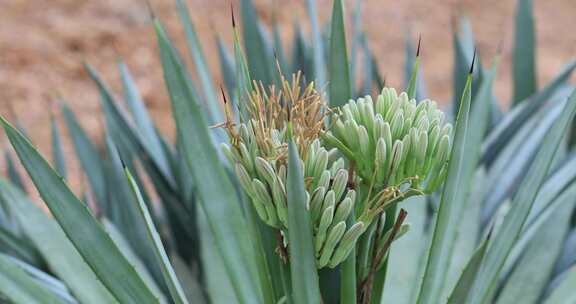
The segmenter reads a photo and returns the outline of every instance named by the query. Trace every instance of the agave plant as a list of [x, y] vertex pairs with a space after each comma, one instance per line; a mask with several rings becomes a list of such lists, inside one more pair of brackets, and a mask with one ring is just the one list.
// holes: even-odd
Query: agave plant
[[[419, 71], [420, 53], [407, 38], [406, 88], [386, 88], [360, 26], [360, 0], [354, 8], [350, 60], [344, 26], [343, 2], [335, 0], [328, 34], [321, 31], [314, 0], [306, 1], [312, 30], [308, 39], [298, 28], [290, 52], [283, 47], [276, 24], [268, 36], [250, 0], [241, 0], [242, 38], [232, 15], [232, 53], [222, 39], [217, 41], [226, 91], [221, 104], [184, 0], [176, 0], [195, 70], [189, 72], [158, 19], [153, 20], [177, 132], [175, 143], [160, 134], [150, 118], [126, 65], [119, 63], [124, 90], [123, 105], [90, 65], [86, 67], [101, 95], [101, 106], [106, 125], [103, 142], [92, 141], [73, 113], [62, 101], [62, 114], [88, 186], [77, 195], [68, 188], [67, 158], [62, 151], [60, 130], [55, 117], [52, 122], [52, 165], [37, 151], [19, 123], [15, 127], [2, 118], [2, 127], [51, 215], [35, 205], [11, 152], [6, 152], [7, 178], [0, 178], [0, 300], [15, 303], [545, 303], [574, 303], [576, 229], [573, 220], [576, 192], [576, 162], [571, 124], [576, 110], [576, 95], [566, 83], [576, 66], [574, 61], [541, 90], [536, 86], [535, 47], [532, 1], [518, 0], [513, 57], [514, 94], [511, 110], [504, 112], [492, 92], [499, 58], [487, 69], [476, 56], [470, 24], [463, 18], [454, 35], [454, 97], [449, 112], [427, 97]], [[188, 76], [194, 71], [200, 82], [196, 83]]]

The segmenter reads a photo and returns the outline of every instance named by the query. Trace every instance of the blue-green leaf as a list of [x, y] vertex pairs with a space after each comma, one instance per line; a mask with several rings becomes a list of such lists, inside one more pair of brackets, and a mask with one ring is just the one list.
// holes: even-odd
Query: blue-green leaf
[[288, 235], [288, 239], [294, 303], [321, 303], [321, 298], [316, 268], [316, 259], [314, 253], [311, 222], [309, 213], [306, 208], [306, 193], [300, 159], [294, 141], [290, 138], [289, 145], [289, 154], [287, 176], [288, 225], [291, 229]]
[[11, 210], [18, 221], [23, 232], [32, 242], [55, 275], [63, 280], [80, 301], [91, 304], [110, 303], [117, 303], [115, 299], [99, 281], [94, 273], [86, 263], [62, 230], [52, 218], [39, 208], [23, 193], [15, 186], [0, 178], [0, 192], [2, 199], [9, 202]]
[[544, 290], [552, 272], [556, 260], [559, 255], [563, 241], [570, 223], [571, 212], [574, 208], [574, 201], [570, 204], [566, 204], [556, 210], [551, 218], [546, 221], [546, 225], [541, 228], [532, 239], [520, 259], [517, 263], [511, 275], [507, 277], [506, 283], [503, 288], [498, 297], [497, 304], [518, 303], [536, 303]]
[[564, 278], [559, 285], [553, 290], [551, 294], [544, 302], [546, 304], [568, 304], [576, 302], [576, 291], [573, 286], [576, 286], [576, 265], [568, 270]]
[[212, 76], [206, 62], [204, 54], [197, 36], [195, 28], [190, 17], [188, 8], [186, 4], [186, 0], [176, 0], [176, 3], [179, 15], [184, 28], [189, 52], [193, 60], [196, 71], [201, 83], [203, 93], [210, 113], [214, 122], [221, 122], [224, 118], [220, 104], [216, 96], [216, 90], [214, 85]]
[[511, 207], [505, 218], [497, 234], [491, 242], [489, 248], [469, 299], [469, 303], [476, 304], [487, 302], [496, 286], [499, 275], [508, 255], [519, 236], [523, 225], [528, 216], [538, 192], [549, 170], [555, 153], [566, 131], [574, 116], [576, 109], [576, 90], [570, 96], [560, 117], [550, 129], [541, 147], [516, 194], [512, 202]]
[[124, 166], [124, 171], [135, 198], [140, 215], [144, 222], [147, 236], [147, 240], [152, 248], [154, 249], [154, 254], [161, 268], [164, 280], [170, 292], [173, 301], [178, 304], [187, 304], [188, 302], [171, 265], [159, 235], [155, 227], [149, 212], [148, 211], [147, 206], [143, 199], [141, 192], [129, 170]]
[[54, 163], [54, 166], [56, 170], [62, 177], [66, 178], [66, 162], [64, 154], [63, 149], [60, 132], [55, 119], [51, 116], [51, 128], [52, 150], [52, 155], [53, 155], [52, 159]]
[[571, 63], [567, 64], [563, 70], [544, 88], [538, 93], [519, 105], [515, 107], [503, 117], [502, 121], [490, 132], [483, 146], [482, 157], [482, 163], [490, 166], [499, 153], [506, 147], [509, 141], [524, 124], [531, 117], [554, 95], [558, 92], [559, 88], [569, 79], [576, 66], [576, 61], [572, 61]]
[[255, 81], [261, 81], [266, 84], [270, 84], [274, 81], [273, 72], [273, 62], [272, 55], [264, 37], [264, 33], [259, 20], [254, 4], [252, 0], [241, 0], [242, 23], [244, 46], [246, 52], [246, 56], [251, 75]]
[[205, 212], [217, 247], [220, 251], [226, 269], [236, 293], [238, 300], [242, 303], [262, 303], [262, 294], [258, 281], [254, 279], [256, 272], [255, 250], [252, 245], [251, 235], [249, 235], [246, 221], [242, 214], [240, 203], [235, 190], [222, 165], [212, 141], [207, 124], [200, 105], [194, 96], [180, 58], [159, 21], [155, 19], [155, 26], [164, 73], [165, 82], [171, 97], [172, 110], [177, 127], [178, 140], [182, 145], [184, 156], [191, 173], [194, 184], [203, 186], [197, 188], [197, 194]]
[[[70, 240], [101, 281], [116, 298], [123, 303], [157, 303], [158, 301], [141, 279], [97, 221], [92, 215], [88, 207], [75, 196], [61, 178], [54, 172], [50, 166], [33, 147], [30, 142], [2, 118], [1, 122], [10, 141], [44, 201]], [[116, 277], [122, 277], [122, 280], [117, 280]]]
[[458, 280], [456, 285], [452, 291], [448, 299], [448, 304], [456, 304], [465, 303], [468, 295], [469, 291], [473, 284], [482, 261], [486, 252], [488, 241], [489, 240], [485, 239], [476, 250], [465, 267], [460, 276]]
[[343, 2], [342, 0], [334, 0], [332, 15], [329, 61], [329, 94], [330, 106], [335, 107], [343, 105], [352, 97], [350, 76], [349, 71], [349, 63], [348, 58], [344, 23]]
[[513, 104], [517, 104], [530, 96], [537, 91], [536, 52], [536, 38], [533, 11], [533, 0], [518, 0], [516, 9], [515, 26], [513, 57], [513, 95]]
[[92, 194], [100, 208], [105, 209], [106, 207], [106, 189], [102, 161], [96, 146], [80, 125], [76, 117], [69, 107], [65, 104], [62, 104], [62, 110], [67, 127], [69, 135], [73, 143], [74, 148], [83, 170], [88, 178]]
[[41, 304], [56, 304], [65, 303], [65, 302], [52, 293], [46, 288], [37, 282], [14, 262], [12, 258], [4, 254], [0, 254], [0, 294], [5, 295], [12, 303]]
[[314, 69], [315, 83], [316, 87], [323, 88], [326, 82], [326, 68], [324, 52], [324, 46], [319, 23], [318, 18], [317, 6], [315, 0], [306, 0], [307, 10], [310, 20], [311, 27], [312, 33], [312, 43], [313, 57]]
[[451, 258], [457, 232], [459, 221], [461, 217], [464, 205], [462, 201], [466, 194], [465, 188], [468, 188], [472, 176], [467, 176], [466, 165], [471, 160], [467, 154], [469, 118], [470, 114], [472, 76], [469, 72], [461, 101], [455, 128], [454, 142], [448, 166], [448, 176], [443, 190], [432, 239], [422, 285], [419, 292], [417, 303], [436, 303], [441, 297], [447, 275], [447, 271]]

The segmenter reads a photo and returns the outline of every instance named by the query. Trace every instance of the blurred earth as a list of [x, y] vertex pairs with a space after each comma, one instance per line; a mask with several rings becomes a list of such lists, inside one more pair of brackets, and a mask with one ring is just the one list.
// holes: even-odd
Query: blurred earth
[[[94, 138], [99, 138], [102, 124], [99, 111], [97, 90], [83, 68], [84, 61], [92, 64], [116, 92], [120, 92], [119, 79], [116, 64], [119, 55], [126, 61], [156, 122], [164, 133], [172, 137], [174, 129], [162, 76], [154, 34], [145, 0], [1, 0], [0, 5], [0, 113], [14, 120], [15, 114], [44, 154], [50, 153], [49, 120], [51, 112], [59, 119], [59, 114], [53, 102], [58, 96], [70, 103], [84, 126]], [[362, 25], [388, 84], [398, 87], [403, 83], [404, 41], [408, 28], [416, 41], [419, 33], [422, 37], [423, 74], [430, 97], [441, 102], [451, 99], [452, 75], [452, 20], [454, 16], [466, 15], [471, 21], [479, 52], [487, 66], [501, 44], [503, 54], [495, 88], [496, 94], [506, 107], [511, 96], [510, 59], [513, 37], [515, 0], [453, 0], [415, 1], [363, 0]], [[537, 51], [538, 77], [540, 87], [551, 79], [576, 53], [576, 36], [573, 31], [576, 0], [536, 0], [535, 7], [538, 47]], [[214, 36], [219, 35], [226, 41], [231, 42], [230, 14], [230, 0], [188, 0], [189, 8], [214, 75], [221, 79]], [[285, 46], [292, 40], [294, 22], [298, 22], [305, 29], [309, 28], [304, 0], [256, 0], [256, 4], [262, 20], [269, 25], [274, 14], [280, 24]], [[150, 0], [153, 9], [167, 26], [171, 35], [186, 55], [184, 35], [175, 10], [174, 0]], [[332, 1], [318, 0], [318, 9], [322, 23], [329, 19]], [[355, 1], [345, 1], [348, 16]], [[73, 160], [68, 167], [73, 171], [77, 170], [78, 164]], [[73, 152], [69, 141], [65, 138], [66, 152]], [[233, 0], [233, 4], [239, 16], [239, 0]], [[0, 144], [5, 147], [8, 139], [1, 135]]]

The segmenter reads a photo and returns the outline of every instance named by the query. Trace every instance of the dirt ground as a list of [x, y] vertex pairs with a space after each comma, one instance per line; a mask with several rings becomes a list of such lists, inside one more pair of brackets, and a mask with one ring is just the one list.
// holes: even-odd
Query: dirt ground
[[[0, 0], [0, 113], [11, 118], [16, 114], [44, 153], [50, 153], [48, 123], [54, 97], [59, 96], [68, 101], [79, 116], [83, 125], [97, 138], [101, 126], [96, 89], [83, 70], [82, 62], [89, 62], [118, 90], [118, 75], [115, 64], [118, 56], [123, 57], [133, 72], [146, 102], [163, 132], [172, 133], [174, 127], [171, 121], [169, 102], [164, 88], [154, 35], [150, 22], [145, 0]], [[513, 30], [515, 0], [453, 0], [415, 1], [363, 0], [362, 24], [389, 84], [397, 86], [402, 83], [403, 48], [406, 29], [410, 27], [416, 39], [418, 34], [422, 34], [424, 75], [431, 98], [441, 101], [450, 99], [452, 63], [451, 18], [460, 13], [467, 15], [471, 20], [478, 43], [478, 48], [486, 65], [495, 53], [499, 43], [503, 44], [503, 59], [496, 85], [496, 94], [503, 101], [510, 99], [510, 58]], [[576, 57], [576, 35], [573, 30], [576, 0], [536, 0], [535, 7], [538, 36], [538, 61], [539, 83], [543, 84], [556, 74], [565, 62]], [[220, 35], [227, 41], [231, 40], [229, 0], [187, 0], [211, 67], [219, 78], [214, 35]], [[307, 28], [308, 22], [304, 0], [258, 0], [256, 4], [265, 22], [270, 22], [272, 13], [276, 13], [287, 42], [292, 36], [292, 26], [295, 21]], [[149, 0], [155, 11], [167, 25], [172, 36], [184, 50], [184, 36], [176, 15], [173, 0]], [[321, 21], [328, 21], [332, 0], [318, 0]], [[350, 11], [354, 1], [345, 1], [346, 8]], [[7, 139], [0, 135], [0, 145], [5, 146]], [[239, 8], [238, 0], [233, 0], [234, 7]], [[67, 141], [66, 151], [72, 151]]]

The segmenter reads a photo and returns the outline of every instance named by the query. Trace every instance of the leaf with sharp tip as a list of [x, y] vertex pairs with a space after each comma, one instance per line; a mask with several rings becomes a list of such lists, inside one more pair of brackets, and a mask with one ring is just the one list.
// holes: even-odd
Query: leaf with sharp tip
[[127, 168], [123, 168], [127, 179], [133, 192], [141, 218], [145, 224], [145, 228], [147, 237], [147, 241], [154, 250], [154, 254], [156, 258], [156, 262], [160, 265], [165, 283], [167, 285], [174, 302], [178, 304], [187, 304], [188, 302], [168, 258], [159, 235], [155, 227], [149, 212], [148, 211], [147, 206], [143, 199], [142, 195], [130, 172]]
[[289, 140], [289, 153], [287, 179], [288, 220], [289, 220], [288, 226], [292, 227], [288, 236], [291, 272], [294, 303], [320, 303], [321, 299], [319, 285], [316, 263], [316, 259], [314, 253], [310, 216], [305, 206], [306, 198], [306, 191], [304, 185], [304, 179], [296, 145], [292, 139]]
[[18, 187], [23, 191], [26, 192], [26, 188], [22, 178], [11, 155], [9, 151], [5, 151], [5, 158], [7, 170], [8, 177], [13, 184]]
[[363, 85], [360, 89], [359, 95], [370, 95], [372, 92], [372, 84], [374, 80], [373, 77], [374, 77], [373, 68], [372, 66], [374, 62], [371, 56], [372, 56], [368, 43], [368, 41], [365, 35], [361, 35], [361, 45], [363, 53], [363, 68], [364, 72], [363, 79]]
[[75, 115], [67, 105], [63, 103], [62, 107], [62, 111], [68, 130], [69, 135], [72, 141], [76, 154], [85, 173], [88, 179], [93, 197], [100, 208], [106, 211], [106, 189], [102, 161], [96, 146], [84, 130], [80, 125]]
[[458, 280], [456, 285], [452, 291], [448, 299], [448, 304], [456, 304], [465, 303], [470, 289], [473, 283], [480, 266], [486, 252], [488, 241], [485, 239], [476, 250], [465, 267], [460, 276]]
[[[406, 87], [409, 88], [413, 86], [414, 93], [414, 97], [417, 100], [422, 100], [426, 95], [426, 91], [425, 87], [424, 82], [421, 76], [422, 73], [416, 73], [416, 78], [412, 81], [412, 77], [414, 74], [415, 66], [419, 63], [420, 59], [415, 56], [416, 52], [411, 34], [408, 32], [406, 36], [405, 43], [405, 49], [404, 82]], [[420, 67], [415, 68], [420, 70]], [[410, 82], [413, 81], [413, 83]]]
[[344, 23], [343, 2], [342, 0], [335, 0], [333, 6], [330, 36], [329, 68], [329, 92], [330, 106], [335, 107], [343, 105], [352, 97], [350, 76], [349, 71], [349, 63], [348, 58]]
[[[289, 79], [291, 74], [288, 65], [286, 61], [286, 56], [284, 48], [282, 42], [280, 26], [275, 19], [272, 28], [273, 44], [274, 46], [275, 58], [278, 62], [280, 69], [281, 74], [287, 79]], [[273, 69], [277, 72], [277, 68]]]
[[194, 183], [203, 186], [197, 188], [196, 192], [206, 214], [217, 246], [220, 252], [237, 297], [241, 303], [261, 303], [263, 299], [258, 280], [253, 280], [256, 273], [256, 256], [248, 230], [246, 221], [243, 217], [239, 199], [229, 177], [222, 166], [212, 139], [201, 106], [195, 98], [178, 54], [159, 21], [155, 19], [155, 28], [159, 46], [165, 81], [171, 99], [172, 109], [177, 128], [178, 140], [182, 147], [185, 159], [190, 170]]
[[106, 84], [99, 76], [94, 68], [87, 64], [85, 66], [90, 76], [97, 85], [100, 95], [101, 105], [109, 132], [112, 136], [116, 145], [135, 151], [146, 153], [167, 181], [172, 185], [175, 183], [170, 172], [169, 165], [163, 153], [155, 146], [149, 146], [141, 133], [136, 132], [132, 123], [128, 120], [126, 112], [121, 109]]
[[235, 63], [236, 79], [236, 106], [239, 110], [241, 117], [247, 115], [248, 110], [245, 104], [249, 99], [249, 95], [252, 90], [252, 85], [253, 85], [251, 72], [249, 69], [246, 57], [243, 51], [241, 46], [240, 37], [236, 27], [233, 27], [233, 43]]
[[528, 216], [538, 192], [547, 175], [555, 153], [566, 131], [574, 116], [576, 109], [576, 91], [574, 91], [565, 103], [565, 107], [560, 117], [550, 129], [522, 183], [512, 201], [511, 208], [504, 219], [503, 223], [497, 234], [492, 240], [484, 261], [475, 283], [469, 300], [471, 304], [479, 304], [488, 301], [490, 296], [495, 288], [503, 265], [517, 239], [521, 233], [522, 227]]
[[169, 168], [169, 158], [162, 145], [162, 139], [157, 130], [150, 116], [139, 91], [129, 70], [126, 64], [122, 62], [118, 64], [122, 80], [124, 91], [124, 99], [132, 116], [141, 139], [144, 147], [148, 153], [156, 161], [157, 165], [165, 174], [169, 174], [171, 170]]
[[[133, 249], [143, 261], [154, 278], [160, 285], [164, 291], [168, 292], [167, 285], [163, 284], [162, 271], [155, 258], [153, 246], [146, 241], [147, 237], [144, 220], [139, 215], [139, 211], [129, 184], [124, 174], [122, 161], [124, 161], [124, 165], [130, 168], [134, 168], [132, 153], [126, 149], [115, 146], [111, 138], [107, 133], [105, 139], [108, 156], [108, 160], [106, 163], [106, 174], [107, 188], [110, 192], [108, 196], [110, 207], [110, 211], [104, 215], [108, 217], [113, 221], [120, 230]], [[122, 154], [123, 160], [119, 159]]]
[[202, 89], [207, 106], [214, 122], [221, 122], [224, 118], [220, 104], [216, 96], [216, 89], [214, 85], [212, 76], [206, 62], [204, 54], [197, 36], [195, 28], [190, 17], [188, 8], [186, 4], [186, 0], [176, 0], [177, 9], [185, 31], [187, 44], [189, 52], [193, 60], [196, 71], [201, 83]]
[[271, 84], [275, 78], [271, 75], [274, 67], [269, 45], [267, 45], [265, 40], [263, 30], [260, 25], [258, 16], [252, 0], [241, 0], [241, 6], [244, 47], [246, 51], [247, 62], [250, 70], [250, 75], [257, 81], [261, 81], [266, 84]]
[[536, 38], [533, 11], [533, 0], [518, 0], [516, 9], [515, 26], [513, 57], [513, 95], [513, 104], [515, 105], [524, 100], [537, 91], [536, 53]]
[[[453, 36], [454, 57], [453, 74], [454, 88], [453, 95], [453, 113], [456, 114], [459, 107], [460, 97], [464, 89], [466, 76], [469, 71], [469, 64], [474, 56], [475, 48], [475, 42], [470, 21], [467, 17], [461, 17], [457, 22], [457, 28], [454, 29]], [[473, 98], [474, 98], [482, 82], [483, 76], [483, 70], [480, 57], [476, 57], [478, 61], [475, 65], [475, 71], [473, 71], [474, 78], [473, 79], [471, 94]]]
[[467, 173], [466, 165], [473, 161], [467, 153], [467, 147], [469, 138], [469, 127], [471, 96], [472, 74], [468, 74], [465, 88], [462, 96], [460, 109], [456, 120], [454, 142], [448, 166], [448, 174], [443, 191], [434, 229], [423, 280], [419, 293], [417, 303], [435, 303], [440, 299], [445, 283], [448, 269], [464, 205], [463, 202], [473, 174]]
[[372, 72], [373, 76], [372, 77], [376, 83], [376, 91], [379, 92], [384, 88], [385, 84], [385, 79], [381, 76], [378, 65], [378, 62], [373, 52], [371, 52], [370, 55], [371, 60]]
[[[356, 91], [357, 78], [357, 69], [358, 55], [360, 50], [361, 42], [361, 38], [364, 34], [361, 27], [362, 26], [361, 22], [362, 18], [361, 13], [362, 5], [362, 1], [358, 0], [354, 0], [354, 8], [352, 14], [352, 37], [351, 41], [350, 64], [350, 76], [352, 88], [351, 91]], [[371, 72], [371, 70], [368, 71]]]
[[311, 75], [313, 72], [312, 68], [313, 66], [313, 58], [311, 58], [311, 52], [310, 48], [306, 42], [300, 24], [296, 22], [294, 25], [294, 34], [292, 56], [291, 69], [294, 73], [294, 71], [301, 71], [305, 75]]
[[55, 304], [66, 303], [59, 298], [42, 285], [37, 282], [14, 262], [10, 257], [4, 254], [0, 254], [0, 293], [7, 297], [12, 302], [16, 303], [39, 304], [44, 303]]
[[[53, 215], [76, 248], [101, 281], [118, 300], [123, 303], [158, 303], [156, 299], [122, 254], [91, 213], [87, 206], [83, 203], [73, 194], [65, 183], [52, 169], [45, 159], [41, 157], [28, 140], [24, 137], [6, 121], [2, 118], [1, 122], [8, 137], [41, 196]], [[122, 277], [122, 280], [117, 280], [116, 277]]]
[[139, 258], [131, 247], [128, 242], [123, 235], [118, 229], [110, 220], [106, 218], [102, 218], [101, 222], [104, 228], [126, 258], [134, 267], [139, 276], [141, 276], [143, 280], [152, 291], [159, 299], [161, 303], [168, 303], [163, 293], [158, 285], [146, 267], [143, 261]]
[[234, 58], [226, 46], [226, 44], [221, 37], [217, 37], [217, 43], [219, 59], [222, 77], [229, 96], [234, 96], [234, 91], [236, 87], [236, 77], [235, 79], [236, 72]]
[[59, 175], [66, 178], [66, 162], [63, 150], [63, 147], [61, 139], [60, 131], [57, 125], [54, 116], [51, 119], [51, 128], [52, 150], [52, 155], [53, 155], [52, 159], [54, 163], [54, 166]]

